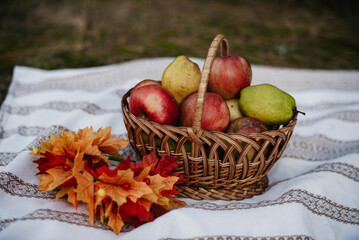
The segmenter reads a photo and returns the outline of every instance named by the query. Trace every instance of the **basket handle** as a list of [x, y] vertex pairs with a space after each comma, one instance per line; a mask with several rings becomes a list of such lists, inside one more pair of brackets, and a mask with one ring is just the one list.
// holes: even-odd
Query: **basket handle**
[[208, 86], [210, 72], [220, 44], [221, 44], [221, 56], [229, 56], [229, 48], [227, 39], [222, 34], [218, 34], [213, 40], [209, 48], [204, 64], [200, 81], [196, 103], [193, 123], [192, 127], [195, 133], [199, 132], [201, 128], [202, 115], [203, 113], [205, 95], [207, 91], [207, 84]]

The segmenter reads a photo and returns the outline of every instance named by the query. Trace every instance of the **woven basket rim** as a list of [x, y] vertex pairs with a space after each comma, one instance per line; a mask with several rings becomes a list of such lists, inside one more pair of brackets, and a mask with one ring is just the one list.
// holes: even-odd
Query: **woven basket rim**
[[[215, 133], [220, 133], [225, 134], [231, 136], [242, 136], [254, 138], [261, 135], [265, 134], [266, 135], [271, 135], [272, 132], [279, 131], [284, 131], [289, 127], [293, 127], [296, 125], [298, 114], [302, 112], [295, 110], [292, 118], [287, 124], [281, 125], [276, 129], [269, 129], [265, 131], [259, 133], [253, 132], [255, 133], [229, 133], [218, 131], [212, 131], [201, 129], [202, 132]], [[146, 122], [157, 127], [160, 126], [167, 128], [177, 128], [183, 130], [193, 129], [193, 127], [187, 127], [178, 125], [177, 127], [176, 125], [160, 124], [158, 123], [145, 118], [141, 118], [136, 116], [129, 111], [128, 103], [127, 98], [129, 98], [132, 90], [134, 88], [130, 88], [122, 97], [121, 103], [122, 107], [122, 111], [125, 109], [127, 113], [128, 114], [142, 122]]]

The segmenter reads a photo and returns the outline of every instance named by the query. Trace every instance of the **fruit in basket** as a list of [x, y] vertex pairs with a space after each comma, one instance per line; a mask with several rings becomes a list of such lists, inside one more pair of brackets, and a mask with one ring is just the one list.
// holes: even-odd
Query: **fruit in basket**
[[185, 56], [178, 56], [171, 62], [165, 70], [162, 76], [162, 86], [168, 90], [175, 98], [180, 105], [186, 97], [193, 93], [197, 91], [201, 77], [201, 72], [199, 67], [196, 63], [191, 61]]
[[246, 116], [252, 117], [257, 119], [261, 121], [268, 126], [274, 126], [278, 125], [287, 124], [293, 117], [296, 107], [296, 103], [294, 98], [289, 94], [270, 84], [261, 84], [247, 87], [241, 90], [239, 104], [241, 112]]
[[[253, 133], [258, 133], [263, 132], [268, 130], [265, 124], [262, 122], [256, 119], [249, 117], [239, 117], [231, 122], [227, 130], [227, 133], [234, 133], [245, 134], [245, 135]], [[252, 161], [257, 151], [253, 148], [251, 148], [247, 154], [248, 161]], [[239, 158], [239, 153], [236, 149], [233, 152], [235, 158]], [[241, 146], [244, 148], [247, 144], [245, 142], [241, 142]]]
[[129, 111], [133, 114], [138, 117], [143, 117], [160, 124], [165, 124], [174, 125], [178, 122], [179, 114], [179, 106], [171, 93], [161, 86], [155, 85], [146, 85], [132, 91], [130, 96], [129, 105]]
[[229, 109], [230, 113], [230, 121], [232, 121], [237, 118], [242, 117], [243, 117], [243, 115], [240, 111], [239, 106], [239, 99], [237, 98], [233, 98], [235, 99], [230, 99], [226, 100], [226, 103]]
[[[230, 113], [227, 105], [224, 99], [220, 95], [213, 93], [206, 93], [204, 102], [203, 115], [202, 114], [201, 129], [209, 131], [225, 131], [230, 121]], [[187, 127], [191, 127], [193, 124], [194, 113], [196, 108], [197, 93], [194, 93], [185, 99], [181, 105], [180, 117], [180, 121], [181, 125]]]
[[161, 86], [161, 82], [159, 81], [154, 80], [150, 79], [145, 79], [141, 81], [134, 86], [133, 90], [134, 90], [140, 87], [147, 85], [157, 85]]
[[267, 130], [267, 129], [266, 125], [262, 122], [256, 119], [249, 117], [239, 117], [231, 122], [229, 126], [228, 125], [227, 133], [239, 133], [243, 134], [258, 133], [262, 132]]
[[252, 70], [250, 65], [248, 61], [244, 58], [240, 56], [231, 56], [229, 57], [216, 57], [214, 60], [209, 77], [208, 90], [216, 93], [220, 95], [225, 99], [229, 99], [233, 98], [238, 97], [241, 89], [250, 85], [252, 78]]

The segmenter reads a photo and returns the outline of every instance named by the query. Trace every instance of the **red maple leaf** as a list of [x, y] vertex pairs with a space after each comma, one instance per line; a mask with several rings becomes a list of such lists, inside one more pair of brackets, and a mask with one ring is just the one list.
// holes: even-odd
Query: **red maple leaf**
[[137, 203], [135, 203], [128, 199], [128, 201], [119, 207], [119, 212], [124, 221], [129, 221], [137, 227], [138, 226], [146, 222], [154, 221], [154, 217], [152, 212], [148, 212], [143, 206]]
[[43, 156], [38, 159], [33, 161], [34, 163], [38, 164], [38, 166], [39, 172], [36, 174], [46, 174], [46, 171], [51, 168], [58, 166], [62, 166], [65, 165], [66, 161], [66, 158], [62, 156], [55, 155], [50, 152], [46, 152]]

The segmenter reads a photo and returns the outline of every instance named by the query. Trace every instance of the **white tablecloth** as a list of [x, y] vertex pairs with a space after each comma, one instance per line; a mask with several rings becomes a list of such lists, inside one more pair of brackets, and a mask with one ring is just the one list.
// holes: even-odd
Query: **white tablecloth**
[[[84, 69], [71, 69], [47, 71], [19, 66], [15, 67], [9, 92], [1, 108], [0, 117], [0, 239], [54, 240], [91, 239], [274, 239], [359, 239], [359, 71], [321, 71], [275, 68], [253, 65], [253, 84], [270, 82], [296, 97], [298, 109], [305, 112], [305, 116], [300, 115], [292, 138], [283, 156], [268, 174], [269, 186], [262, 195], [240, 201], [199, 201], [183, 199], [187, 204], [135, 229], [127, 225], [118, 236], [110, 228], [97, 221], [92, 227], [88, 222], [87, 206], [81, 204], [77, 210], [63, 198], [53, 202], [54, 192], [39, 192], [37, 188], [39, 181], [35, 175], [36, 166], [29, 153], [39, 140], [44, 140], [51, 133], [59, 133], [61, 129], [73, 131], [92, 125], [94, 130], [111, 126], [113, 134], [127, 138], [121, 112], [121, 96], [136, 83], [145, 78], [160, 80], [163, 71], [174, 58], [157, 58], [138, 60], [116, 65]], [[122, 151], [122, 155], [135, 157], [133, 150], [129, 147]], [[204, 60], [191, 58], [202, 66]]]

